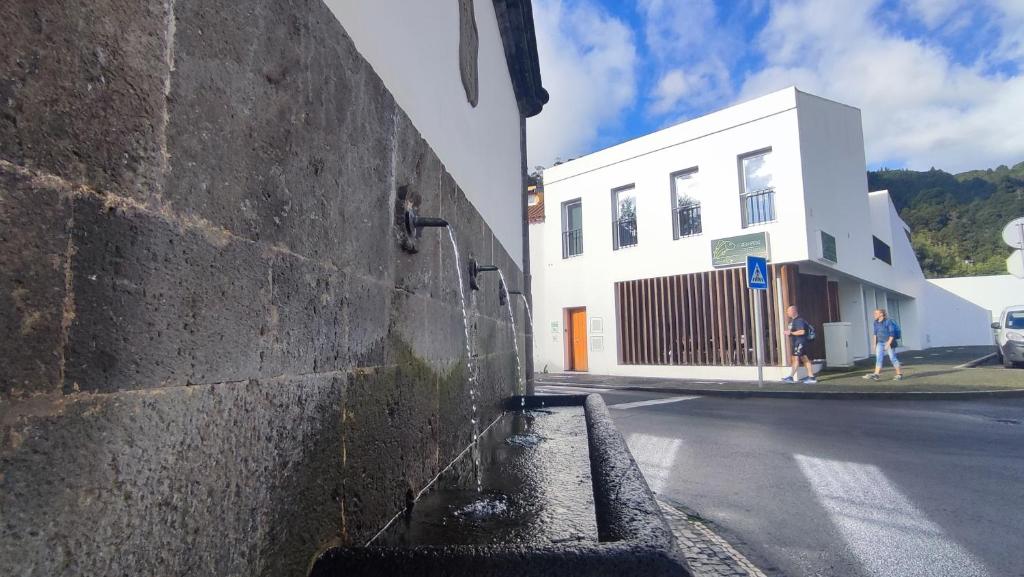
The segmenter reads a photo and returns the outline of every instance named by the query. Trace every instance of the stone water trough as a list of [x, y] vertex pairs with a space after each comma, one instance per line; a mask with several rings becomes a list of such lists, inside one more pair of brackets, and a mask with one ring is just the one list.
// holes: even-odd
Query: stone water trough
[[[452, 530], [475, 505], [459, 509], [444, 498], [433, 498], [428, 492], [410, 504], [409, 509], [365, 547], [333, 548], [320, 555], [310, 571], [313, 577], [355, 577], [380, 575], [522, 577], [538, 576], [689, 577], [691, 573], [648, 486], [599, 395], [511, 397], [506, 404], [506, 417], [514, 414], [514, 423], [537, 422], [533, 429], [508, 427], [490, 437], [525, 431], [488, 445], [486, 432], [480, 437], [475, 460], [479, 472], [482, 453], [485, 469], [496, 471], [482, 487], [478, 472], [472, 499], [487, 497], [491, 480], [505, 492], [516, 492], [512, 485], [529, 486], [528, 493], [510, 497], [528, 506], [549, 502], [542, 524], [527, 516], [507, 518], [489, 539], [463, 529]], [[582, 503], [587, 519], [575, 526], [585, 528], [582, 534], [561, 523], [560, 517], [572, 517]], [[518, 439], [539, 439], [564, 453], [536, 451], [535, 462], [530, 461], [531, 444]], [[578, 431], [542, 424], [548, 414], [550, 424], [579, 422]], [[523, 482], [516, 469], [533, 471], [528, 477], [539, 482]], [[489, 454], [492, 460], [518, 461], [520, 465], [487, 464]], [[505, 511], [505, 501], [489, 501], [502, 505], [486, 509]], [[578, 494], [565, 498], [575, 485]], [[566, 484], [553, 477], [569, 478]]]

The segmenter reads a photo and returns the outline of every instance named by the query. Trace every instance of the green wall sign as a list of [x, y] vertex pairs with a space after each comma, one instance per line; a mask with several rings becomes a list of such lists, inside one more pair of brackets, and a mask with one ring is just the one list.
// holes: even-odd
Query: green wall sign
[[757, 233], [719, 239], [711, 241], [712, 259], [712, 265], [716, 268], [739, 266], [745, 266], [747, 255], [760, 256], [770, 260], [767, 232]]

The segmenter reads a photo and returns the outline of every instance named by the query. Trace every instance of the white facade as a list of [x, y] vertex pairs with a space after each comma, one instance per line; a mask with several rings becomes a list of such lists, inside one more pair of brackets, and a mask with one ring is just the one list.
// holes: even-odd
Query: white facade
[[997, 320], [1000, 313], [1006, 308], [1011, 306], [1024, 305], [1024, 279], [1018, 278], [1012, 275], [995, 275], [980, 277], [960, 277], [930, 280], [929, 282], [940, 288], [990, 311], [993, 323]]
[[[896, 212], [886, 191], [868, 194], [860, 113], [857, 109], [788, 88], [545, 170], [545, 221], [531, 226], [531, 260], [534, 269], [535, 367], [555, 373], [567, 368], [565, 310], [585, 306], [588, 320], [598, 318], [599, 335], [588, 326], [590, 373], [701, 378], [752, 378], [757, 370], [747, 366], [627, 365], [619, 363], [615, 282], [712, 271], [711, 240], [765, 231], [770, 241], [771, 263], [796, 263], [800, 273], [824, 276], [838, 284], [840, 320], [851, 323], [850, 353], [857, 359], [869, 354], [871, 312], [876, 308], [888, 308], [902, 325], [904, 347], [989, 343], [988, 315], [979, 307], [960, 300], [961, 313], [955, 320], [929, 313], [928, 300], [944, 297], [930, 293], [911, 246], [908, 229]], [[744, 185], [743, 158], [768, 150], [775, 219], [745, 227], [741, 196]], [[702, 232], [674, 239], [672, 174], [694, 169], [692, 195], [700, 203]], [[615, 249], [613, 237], [613, 189], [633, 185], [636, 199], [636, 245]], [[563, 258], [563, 205], [578, 198], [582, 206], [582, 254]], [[823, 258], [821, 230], [835, 238], [836, 263]], [[873, 235], [890, 247], [891, 265], [875, 257]], [[769, 377], [783, 374], [782, 368], [766, 372]]]
[[474, 1], [479, 41], [478, 65], [479, 101], [475, 108], [468, 102], [459, 71], [459, 5], [457, 1], [351, 0], [326, 0], [326, 4], [337, 17], [357, 47], [440, 158], [511, 257], [522, 268], [522, 190], [520, 116], [506, 59], [493, 1]]

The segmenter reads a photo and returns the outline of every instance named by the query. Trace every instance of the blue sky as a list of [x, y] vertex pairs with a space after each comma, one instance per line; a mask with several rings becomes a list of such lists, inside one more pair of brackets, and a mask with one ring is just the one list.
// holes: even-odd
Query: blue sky
[[528, 121], [530, 166], [549, 166], [557, 158], [570, 159], [790, 85], [861, 109], [869, 167], [939, 168], [955, 171], [1024, 162], [1024, 0], [533, 0], [542, 74], [552, 99], [542, 114]]

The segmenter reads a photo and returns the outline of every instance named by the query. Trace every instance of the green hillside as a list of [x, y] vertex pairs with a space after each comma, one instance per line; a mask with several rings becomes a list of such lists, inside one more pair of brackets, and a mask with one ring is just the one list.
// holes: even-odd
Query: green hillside
[[896, 208], [913, 233], [913, 246], [927, 278], [1006, 274], [1006, 259], [1012, 251], [1001, 239], [1002, 228], [1011, 220], [1024, 215], [1024, 161], [1012, 167], [1000, 166], [996, 169], [976, 170], [954, 175], [934, 168], [928, 171], [892, 170], [868, 171], [869, 191], [889, 190]]

